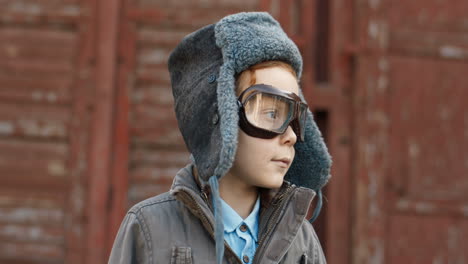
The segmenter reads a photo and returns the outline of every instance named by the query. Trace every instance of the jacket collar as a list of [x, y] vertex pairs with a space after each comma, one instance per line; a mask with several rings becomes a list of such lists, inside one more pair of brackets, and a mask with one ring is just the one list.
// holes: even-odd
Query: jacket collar
[[[260, 193], [261, 205], [259, 227], [259, 239], [267, 244], [258, 246], [260, 251], [256, 263], [277, 263], [286, 253], [301, 226], [310, 206], [311, 201], [315, 195], [314, 191], [310, 189], [293, 185], [285, 181], [279, 189], [273, 190], [262, 189]], [[210, 186], [197, 181], [194, 175], [194, 164], [189, 164], [178, 172], [174, 179], [170, 192], [176, 199], [180, 201], [198, 218], [202, 221], [203, 225], [208, 232], [213, 236], [214, 218], [211, 206]], [[278, 212], [278, 217], [274, 218], [272, 223], [271, 217]], [[267, 231], [268, 234], [262, 234]], [[267, 236], [262, 239], [263, 235]], [[283, 243], [288, 240], [287, 244]]]
[[208, 190], [201, 191], [201, 189], [205, 189], [209, 188], [208, 184], [202, 187], [197, 183], [193, 174], [194, 164], [189, 164], [180, 170], [176, 175], [174, 179], [171, 187], [170, 192], [174, 197], [182, 202], [189, 209], [197, 216], [201, 213], [203, 213], [207, 219], [209, 223], [213, 226], [214, 218], [211, 207], [211, 203], [208, 202], [209, 197], [207, 193]]

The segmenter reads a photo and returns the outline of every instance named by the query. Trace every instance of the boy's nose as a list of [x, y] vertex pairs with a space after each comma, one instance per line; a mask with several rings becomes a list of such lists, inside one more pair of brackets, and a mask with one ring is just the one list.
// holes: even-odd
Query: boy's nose
[[291, 145], [291, 146], [295, 144], [297, 140], [297, 136], [293, 130], [291, 126], [288, 126], [287, 130], [281, 135], [280, 136], [280, 140], [282, 144], [286, 144]]

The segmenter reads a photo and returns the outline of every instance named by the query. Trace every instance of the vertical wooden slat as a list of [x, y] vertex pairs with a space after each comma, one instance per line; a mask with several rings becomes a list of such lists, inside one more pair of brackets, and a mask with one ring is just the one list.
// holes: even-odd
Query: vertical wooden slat
[[271, 4], [272, 0], [260, 0], [259, 5], [259, 9], [262, 11], [267, 11], [267, 13], [270, 9]]
[[355, 196], [356, 203], [355, 212], [355, 226], [353, 263], [372, 263], [381, 264], [385, 263], [386, 248], [393, 243], [385, 240], [388, 230], [388, 218], [389, 212], [386, 194], [387, 172], [389, 160], [388, 142], [389, 138], [389, 89], [379, 88], [378, 80], [383, 77], [387, 78], [388, 72], [381, 70], [381, 62], [385, 61], [388, 54], [388, 47], [386, 43], [389, 29], [385, 25], [386, 9], [382, 3], [360, 2], [356, 7], [356, 38], [369, 49], [365, 54], [358, 50], [357, 56], [356, 80], [354, 86], [355, 133], [354, 138], [356, 155], [355, 156]]
[[79, 47], [79, 51], [76, 64], [77, 73], [75, 79], [75, 84], [72, 88], [73, 98], [73, 110], [70, 134], [70, 158], [69, 162], [70, 174], [69, 179], [70, 189], [67, 210], [69, 211], [65, 220], [65, 229], [67, 232], [65, 236], [66, 248], [65, 263], [70, 264], [79, 264], [85, 262], [86, 250], [85, 246], [86, 232], [85, 225], [82, 220], [85, 219], [86, 213], [84, 204], [87, 192], [86, 185], [87, 153], [88, 147], [89, 115], [87, 110], [91, 103], [90, 100], [93, 88], [92, 62], [95, 55], [94, 42], [95, 33], [94, 31], [96, 6], [93, 0], [83, 1], [80, 22], [78, 26], [80, 39]]
[[315, 78], [314, 75], [314, 67], [317, 65], [314, 65], [315, 58], [314, 53], [316, 45], [315, 41], [316, 29], [316, 21], [315, 17], [316, 11], [316, 5], [314, 5], [314, 1], [303, 0], [299, 0], [300, 2], [301, 17], [300, 20], [301, 26], [300, 37], [303, 41], [301, 47], [302, 57], [303, 55], [304, 70], [302, 78], [302, 88], [308, 102], [314, 102], [314, 98], [310, 98], [311, 92], [315, 84], [314, 83]]
[[[113, 241], [118, 229], [127, 209], [128, 174], [129, 152], [130, 147], [129, 128], [129, 114], [130, 110], [129, 93], [129, 87], [133, 80], [131, 73], [135, 66], [136, 38], [135, 23], [126, 17], [123, 11], [121, 16], [120, 25], [121, 33], [119, 39], [119, 45], [118, 49], [119, 57], [119, 66], [117, 84], [116, 113], [114, 127], [114, 135], [113, 142], [114, 148], [112, 170], [111, 176], [113, 192], [113, 199], [111, 205], [109, 232], [108, 251], [112, 248]], [[124, 1], [121, 10], [128, 10], [131, 5], [129, 1]]]
[[116, 66], [118, 23], [120, 2], [117, 0], [99, 0], [97, 3], [97, 18], [96, 23], [97, 29], [96, 46], [97, 50], [96, 59], [96, 88], [93, 118], [92, 122], [89, 159], [89, 194], [88, 207], [89, 213], [88, 217], [89, 221], [88, 228], [88, 254], [86, 263], [94, 264], [105, 263], [107, 256], [107, 242], [109, 193], [112, 151], [113, 107], [116, 91], [115, 87], [116, 81]]
[[279, 4], [280, 8], [279, 13], [279, 17], [277, 18], [285, 32], [288, 34], [290, 34], [290, 26], [291, 24], [290, 11], [292, 3], [292, 0], [281, 0]]
[[336, 99], [329, 103], [330, 111], [330, 125], [328, 146], [333, 158], [332, 177], [328, 186], [328, 197], [329, 205], [327, 229], [327, 250], [326, 254], [328, 263], [333, 264], [344, 264], [351, 263], [352, 245], [351, 241], [352, 229], [353, 194], [352, 189], [355, 175], [353, 171], [352, 160], [352, 152], [354, 148], [352, 127], [355, 114], [352, 107], [352, 97], [351, 89], [354, 81], [353, 70], [354, 64], [352, 54], [347, 53], [347, 47], [352, 43], [354, 30], [353, 17], [354, 1], [342, 0], [329, 1], [330, 18], [329, 33], [329, 65], [328, 87], [322, 89], [328, 89], [323, 93], [332, 94]]

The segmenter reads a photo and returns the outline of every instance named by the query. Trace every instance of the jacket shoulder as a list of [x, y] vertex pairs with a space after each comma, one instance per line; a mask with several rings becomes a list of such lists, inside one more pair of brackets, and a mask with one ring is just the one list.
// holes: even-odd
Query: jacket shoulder
[[171, 206], [173, 203], [177, 201], [173, 195], [168, 192], [166, 192], [139, 202], [131, 207], [128, 211], [128, 213], [131, 213], [139, 215], [144, 211], [146, 211], [146, 209], [154, 209], [167, 206]]

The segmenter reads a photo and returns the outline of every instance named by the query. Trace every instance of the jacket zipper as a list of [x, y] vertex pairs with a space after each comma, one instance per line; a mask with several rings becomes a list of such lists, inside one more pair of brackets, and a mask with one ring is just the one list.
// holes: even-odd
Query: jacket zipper
[[284, 204], [289, 200], [287, 199], [283, 199], [288, 197], [285, 197], [290, 194], [292, 189], [295, 188], [291, 185], [289, 185], [285, 191], [277, 198], [280, 202], [279, 206], [275, 207], [274, 210], [272, 217], [271, 217], [265, 232], [264, 233], [258, 244], [259, 246], [255, 252], [254, 257], [252, 263], [255, 264], [257, 261], [259, 254], [259, 252], [265, 248], [266, 243], [264, 243], [267, 238], [271, 238], [270, 234], [275, 226], [277, 221], [276, 221], [279, 216], [279, 214], [284, 206]]
[[[211, 237], [215, 240], [214, 235], [214, 228], [210, 222], [208, 221], [207, 217], [204, 213], [200, 206], [196, 201], [195, 199], [190, 193], [183, 189], [181, 189], [180, 192], [187, 196], [195, 205], [200, 216], [202, 216], [202, 222], [207, 223], [209, 227], [210, 225], [211, 230], [208, 230]], [[234, 252], [230, 247], [229, 245], [224, 242], [225, 249], [232, 255], [235, 256], [235, 257], [238, 262], [238, 263], [242, 264], [242, 262], [240, 259]], [[208, 204], [206, 193], [202, 192], [202, 199]]]

